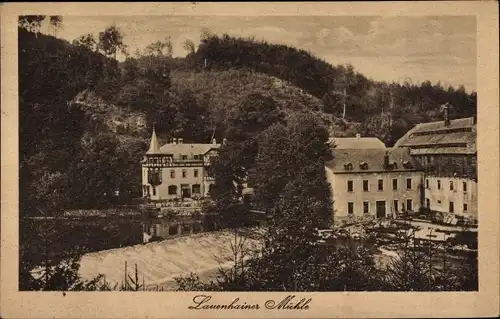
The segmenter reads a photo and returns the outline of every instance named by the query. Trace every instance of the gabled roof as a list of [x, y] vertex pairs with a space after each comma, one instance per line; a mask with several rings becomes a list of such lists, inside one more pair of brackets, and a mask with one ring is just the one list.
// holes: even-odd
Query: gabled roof
[[[411, 171], [418, 170], [422, 170], [421, 165], [410, 156], [409, 149], [405, 148], [368, 149], [336, 149], [332, 149], [333, 159], [326, 164], [334, 173], [347, 172], [353, 173], [366, 172], [397, 171], [406, 170]], [[387, 152], [389, 156], [389, 164], [395, 163], [396, 167], [392, 169], [388, 169], [384, 167], [384, 157]], [[367, 168], [363, 170], [360, 166], [361, 163], [367, 163]], [[407, 162], [411, 164], [411, 168], [406, 168], [403, 163]], [[352, 169], [347, 170], [345, 166], [349, 164], [352, 164]]]
[[477, 152], [476, 141], [476, 125], [473, 117], [451, 120], [449, 125], [445, 127], [445, 122], [441, 121], [418, 124], [397, 141], [394, 147], [408, 147], [412, 148], [412, 154], [469, 154]]
[[335, 137], [329, 139], [329, 144], [333, 146], [337, 149], [385, 149], [386, 147], [382, 141], [375, 137]]

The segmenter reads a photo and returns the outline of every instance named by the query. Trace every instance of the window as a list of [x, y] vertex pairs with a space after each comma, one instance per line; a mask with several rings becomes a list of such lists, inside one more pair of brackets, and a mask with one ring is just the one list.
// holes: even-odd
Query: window
[[192, 193], [195, 194], [199, 194], [201, 193], [201, 189], [200, 184], [196, 184], [192, 185]]
[[398, 207], [398, 200], [394, 200], [393, 203], [394, 207], [394, 211], [397, 212], [398, 212], [399, 208]]
[[379, 191], [383, 191], [383, 185], [384, 187], [383, 182], [383, 181], [384, 180], [380, 179], [378, 181], [378, 189]]
[[369, 203], [370, 202], [366, 201], [364, 202], [363, 203], [363, 213], [365, 214], [369, 214]]
[[429, 208], [430, 208], [430, 199], [428, 198], [425, 199], [426, 203], [426, 207]]
[[454, 185], [453, 181], [450, 181], [450, 190], [454, 190]]
[[194, 172], [194, 177], [198, 177], [198, 169], [195, 169]]
[[169, 228], [169, 235], [177, 235], [178, 231], [178, 225], [171, 225]]
[[440, 189], [441, 189], [441, 181], [439, 180], [437, 180], [437, 188]]
[[463, 191], [466, 192], [467, 192], [467, 182], [464, 181], [463, 184]]
[[175, 170], [170, 170], [170, 176], [171, 178], [175, 178]]
[[430, 180], [426, 179], [425, 184], [425, 188], [428, 189], [429, 189], [429, 181]]
[[161, 184], [162, 180], [161, 175], [161, 170], [157, 169], [150, 169], [148, 172], [148, 183], [155, 186]]
[[197, 160], [199, 160], [199, 158], [200, 160], [199, 155], [194, 155], [194, 159]]
[[182, 233], [190, 233], [191, 231], [191, 225], [189, 224], [183, 224], [182, 227]]
[[149, 197], [150, 193], [150, 187], [148, 184], [147, 189], [147, 194]]
[[348, 214], [350, 215], [354, 214], [354, 203], [352, 202], [348, 202]]
[[412, 199], [407, 199], [406, 202], [406, 206], [408, 211], [412, 211], [413, 207], [412, 206]]
[[349, 192], [353, 192], [353, 180], [352, 182], [351, 180], [347, 182], [347, 191]]
[[392, 182], [393, 186], [393, 190], [397, 190], [398, 188], [398, 179], [393, 179]]
[[156, 196], [156, 187], [153, 186], [152, 189], [152, 195], [155, 196]]
[[412, 180], [411, 178], [407, 178], [406, 182], [407, 186], [406, 184], [408, 190], [412, 189]]
[[187, 177], [187, 172], [184, 168], [184, 170], [182, 170], [182, 177], [185, 178]]
[[170, 185], [168, 188], [168, 194], [171, 195], [177, 195], [177, 186], [175, 185]]
[[463, 204], [463, 212], [467, 212], [468, 208], [468, 205], [467, 204]]
[[451, 200], [449, 203], [449, 211], [450, 213], [454, 213], [454, 204]]
[[181, 158], [183, 160], [187, 160], [188, 158], [188, 156], [186, 155], [182, 155]]
[[369, 186], [368, 180], [363, 180], [363, 191], [368, 192], [369, 190], [368, 184]]

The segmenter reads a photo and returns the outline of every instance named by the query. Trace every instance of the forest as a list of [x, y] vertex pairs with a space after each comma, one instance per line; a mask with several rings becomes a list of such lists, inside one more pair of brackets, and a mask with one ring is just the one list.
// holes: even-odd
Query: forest
[[[56, 37], [58, 28], [64, 23], [62, 17], [26, 16], [19, 20], [19, 65], [20, 201], [23, 214], [39, 215], [40, 211], [60, 211], [69, 208], [103, 207], [129, 202], [132, 198], [140, 196], [140, 173], [138, 164], [147, 146], [153, 122], [162, 141], [174, 136], [182, 136], [186, 142], [208, 142], [213, 134], [220, 140], [227, 138], [239, 143], [255, 137], [258, 132], [249, 123], [264, 123], [271, 107], [282, 125], [303, 113], [310, 115], [324, 125], [330, 136], [353, 136], [357, 133], [367, 136], [377, 136], [390, 146], [416, 123], [441, 119], [440, 105], [445, 102], [452, 103], [452, 118], [471, 116], [476, 113], [476, 93], [467, 93], [464, 87], [452, 88], [426, 82], [419, 84], [374, 82], [347, 65], [333, 66], [306, 51], [291, 47], [224, 35], [220, 36], [205, 32], [198, 46], [188, 39], [185, 43], [186, 58], [172, 58], [172, 42], [169, 36], [131, 54], [124, 42], [124, 34], [115, 26], [110, 26], [98, 34], [83, 34], [71, 43]], [[117, 113], [123, 117], [142, 116], [145, 120], [145, 129], [132, 125], [112, 124]], [[42, 34], [38, 31], [43, 23], [51, 24], [52, 34]], [[75, 97], [81, 95], [96, 97], [80, 104]], [[118, 52], [127, 55], [124, 63], [116, 60]]]

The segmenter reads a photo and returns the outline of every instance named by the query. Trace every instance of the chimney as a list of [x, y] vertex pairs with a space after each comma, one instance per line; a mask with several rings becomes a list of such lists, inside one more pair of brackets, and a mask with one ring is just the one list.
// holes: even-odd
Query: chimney
[[183, 138], [178, 138], [178, 144], [183, 144]]
[[387, 151], [384, 156], [384, 168], [387, 169], [389, 168], [389, 154]]
[[223, 138], [223, 145], [226, 145], [227, 143], [227, 139], [225, 138]]
[[356, 135], [356, 139], [360, 139], [361, 136], [358, 132]]
[[444, 124], [445, 126], [449, 126], [450, 125], [449, 112], [449, 104], [447, 103], [443, 105], [444, 113], [443, 118], [444, 116]]

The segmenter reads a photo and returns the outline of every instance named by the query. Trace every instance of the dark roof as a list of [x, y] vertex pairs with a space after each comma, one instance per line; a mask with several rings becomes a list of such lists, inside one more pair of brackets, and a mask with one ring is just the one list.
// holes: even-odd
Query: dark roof
[[334, 144], [336, 149], [385, 149], [386, 147], [384, 143], [379, 139], [375, 137], [334, 137], [329, 139], [329, 143], [333, 146]]
[[[388, 148], [384, 149], [332, 149], [333, 159], [325, 165], [330, 168], [335, 172], [368, 172], [381, 171], [422, 170], [421, 165], [410, 156], [408, 148]], [[395, 163], [397, 166], [391, 169], [384, 168], [384, 157], [387, 152], [389, 156], [389, 163]], [[368, 165], [367, 169], [361, 169], [360, 164], [364, 162]], [[347, 170], [345, 166], [349, 163], [353, 165], [351, 170]], [[405, 167], [404, 162], [410, 163], [412, 167]]]
[[183, 144], [167, 144], [163, 145], [160, 149], [160, 154], [171, 154], [175, 156], [179, 154], [191, 156], [196, 155], [203, 155], [212, 149], [218, 149], [222, 144], [187, 144], [181, 143]]
[[414, 128], [409, 131], [401, 138], [397, 142], [394, 147], [410, 147], [412, 150], [412, 154], [468, 154], [477, 152], [476, 143], [476, 126], [474, 118], [463, 118], [459, 119], [451, 120], [449, 125], [446, 127], [444, 121], [417, 124]]

